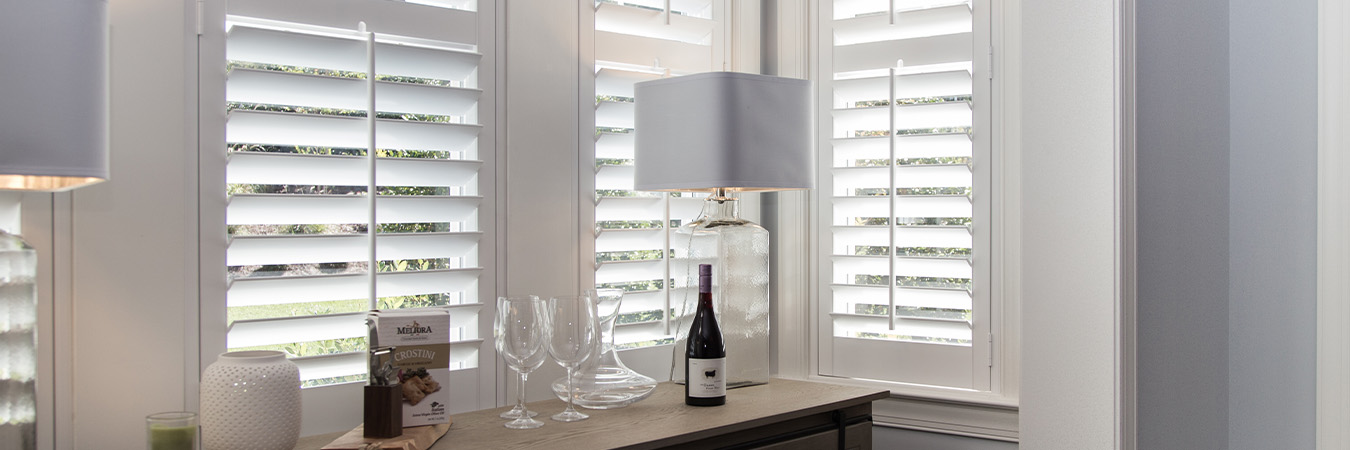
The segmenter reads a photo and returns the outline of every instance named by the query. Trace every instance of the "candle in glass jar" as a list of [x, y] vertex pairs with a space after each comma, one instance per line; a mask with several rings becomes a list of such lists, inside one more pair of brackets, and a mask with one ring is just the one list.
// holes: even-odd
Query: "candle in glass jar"
[[196, 414], [191, 412], [168, 412], [153, 414], [147, 417], [147, 449], [152, 450], [196, 450], [198, 424]]

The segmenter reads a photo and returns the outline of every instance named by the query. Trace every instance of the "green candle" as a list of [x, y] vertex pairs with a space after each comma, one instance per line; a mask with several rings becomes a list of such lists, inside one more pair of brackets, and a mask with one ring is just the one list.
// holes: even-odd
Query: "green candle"
[[197, 432], [198, 424], [196, 414], [191, 412], [167, 412], [154, 414], [146, 416], [147, 444], [148, 450], [196, 450]]
[[196, 437], [196, 426], [151, 426], [150, 428], [150, 450], [193, 450]]

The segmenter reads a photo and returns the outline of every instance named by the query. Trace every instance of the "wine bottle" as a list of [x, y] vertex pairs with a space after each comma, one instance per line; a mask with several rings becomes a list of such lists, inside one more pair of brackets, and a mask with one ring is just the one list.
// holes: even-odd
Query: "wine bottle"
[[711, 265], [699, 264], [699, 282], [698, 307], [687, 339], [685, 401], [687, 405], [700, 406], [713, 406], [724, 405], [726, 400], [725, 370], [726, 357], [722, 334], [714, 314], [711, 290]]

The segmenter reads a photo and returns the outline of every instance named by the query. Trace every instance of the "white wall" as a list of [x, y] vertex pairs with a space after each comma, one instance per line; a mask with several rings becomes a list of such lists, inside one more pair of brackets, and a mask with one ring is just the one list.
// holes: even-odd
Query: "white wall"
[[1227, 434], [1228, 338], [1228, 164], [1228, 25], [1226, 0], [1184, 2], [1141, 0], [1137, 2], [1138, 144], [1138, 444], [1141, 449], [1222, 448]]
[[1228, 448], [1235, 449], [1312, 448], [1315, 394], [1316, 146], [1316, 1], [1214, 0], [1191, 2], [1140, 0], [1139, 5], [1139, 448]]
[[[506, 3], [505, 79], [506, 115], [503, 175], [498, 192], [505, 192], [504, 204], [500, 205], [499, 237], [505, 246], [502, 292], [506, 295], [538, 295], [542, 298], [579, 292], [579, 248], [583, 231], [579, 226], [579, 192], [578, 111], [578, 44], [580, 3], [568, 1], [550, 1], [516, 2]], [[530, 401], [551, 398], [551, 382], [566, 373], [550, 360], [532, 375], [526, 385]], [[507, 400], [513, 399], [516, 391], [514, 372], [502, 371], [510, 379]], [[506, 189], [506, 185], [528, 183], [539, 189]], [[533, 30], [528, 34], [517, 30]]]
[[1230, 142], [1229, 273], [1228, 448], [1236, 450], [1281, 448], [1306, 449], [1314, 448], [1316, 339], [1317, 97], [1317, 0], [1232, 0], [1229, 5], [1229, 47]]
[[195, 147], [187, 143], [196, 125], [184, 119], [191, 116], [187, 76], [185, 0], [111, 0], [109, 7], [111, 59], [111, 180], [73, 192], [73, 315], [67, 319], [74, 337], [73, 376], [73, 427], [57, 431], [59, 448], [138, 448], [144, 440], [144, 416], [152, 412], [185, 409], [185, 380], [197, 377], [186, 372], [186, 356], [196, 352], [195, 331], [187, 327], [197, 319], [187, 305], [195, 302], [195, 223], [189, 220], [195, 216]]
[[[1020, 187], [1022, 243], [1022, 360], [1020, 418], [1020, 445], [1032, 449], [1112, 449], [1115, 438], [1116, 295], [1115, 202], [1115, 1], [1049, 0], [1020, 2], [1021, 51], [1006, 58], [1020, 58], [1020, 75], [1021, 84], [1020, 133]], [[1065, 203], [1077, 206], [1074, 214], [1063, 214]]]

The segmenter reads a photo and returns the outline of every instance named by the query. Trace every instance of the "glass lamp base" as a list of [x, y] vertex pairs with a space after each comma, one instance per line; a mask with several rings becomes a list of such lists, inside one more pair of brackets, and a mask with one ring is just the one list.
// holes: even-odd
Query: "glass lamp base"
[[685, 383], [685, 355], [688, 333], [696, 308], [697, 264], [713, 264], [712, 296], [718, 322], [723, 334], [727, 360], [726, 387], [730, 389], [767, 383], [769, 379], [769, 343], [770, 321], [769, 282], [769, 233], [761, 226], [738, 217], [738, 200], [714, 195], [706, 200], [700, 217], [681, 226], [671, 238], [673, 291], [671, 301], [673, 313], [672, 326], [676, 336], [672, 352], [671, 380], [679, 384]]

